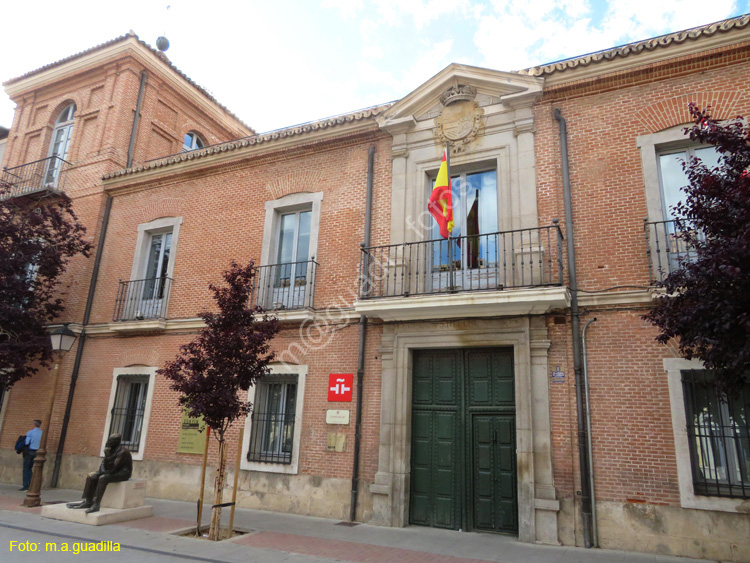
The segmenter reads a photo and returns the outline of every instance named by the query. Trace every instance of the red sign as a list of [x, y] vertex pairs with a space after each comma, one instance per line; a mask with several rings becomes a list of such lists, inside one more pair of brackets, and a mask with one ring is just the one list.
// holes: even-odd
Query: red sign
[[329, 374], [329, 382], [328, 401], [343, 402], [351, 402], [352, 400], [353, 374]]

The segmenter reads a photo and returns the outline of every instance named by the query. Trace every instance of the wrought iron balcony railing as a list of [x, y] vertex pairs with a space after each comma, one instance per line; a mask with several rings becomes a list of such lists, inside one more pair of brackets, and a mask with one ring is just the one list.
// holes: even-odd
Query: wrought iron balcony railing
[[316, 273], [318, 263], [312, 259], [305, 261], [268, 265], [258, 267], [251, 302], [268, 310], [299, 309], [313, 307]]
[[11, 168], [3, 168], [1, 177], [2, 183], [10, 188], [10, 196], [14, 197], [47, 190], [64, 191], [65, 172], [71, 164], [57, 156], [53, 156]]
[[563, 284], [562, 233], [556, 221], [550, 226], [399, 244], [362, 248], [360, 267], [360, 299], [372, 298], [505, 289], [559, 285]]
[[156, 319], [165, 319], [171, 286], [173, 279], [166, 277], [138, 280], [120, 281], [116, 299], [113, 321], [126, 321]]
[[[649, 222], [648, 219], [644, 219], [644, 229], [649, 260], [649, 271], [651, 280], [663, 280], [666, 276], [680, 267], [681, 262], [695, 260], [697, 256], [696, 250], [680, 237], [680, 233], [690, 228], [685, 221], [672, 220], [666, 221]], [[700, 234], [698, 238], [703, 238]]]

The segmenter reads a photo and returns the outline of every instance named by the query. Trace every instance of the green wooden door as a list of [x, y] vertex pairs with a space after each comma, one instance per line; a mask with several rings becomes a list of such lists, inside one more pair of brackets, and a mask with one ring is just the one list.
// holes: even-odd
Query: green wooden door
[[514, 387], [512, 350], [494, 349], [415, 351], [413, 358], [411, 477], [410, 498], [410, 523], [452, 529], [517, 532], [517, 502]]
[[410, 520], [414, 524], [453, 529], [460, 528], [462, 465], [459, 432], [461, 427], [459, 412], [459, 378], [456, 374], [460, 371], [460, 357], [454, 352], [437, 352], [429, 354], [415, 354], [414, 362], [412, 428], [411, 485]]
[[473, 497], [473, 528], [479, 530], [505, 532], [517, 532], [517, 493], [515, 439], [515, 415], [492, 415], [478, 414], [473, 416], [473, 477], [472, 481]]

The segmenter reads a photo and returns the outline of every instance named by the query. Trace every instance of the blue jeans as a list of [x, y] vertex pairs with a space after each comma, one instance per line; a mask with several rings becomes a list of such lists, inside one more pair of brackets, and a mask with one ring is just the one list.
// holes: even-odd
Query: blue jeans
[[23, 453], [23, 488], [29, 489], [30, 484], [31, 480], [33, 471], [33, 464], [36, 454], [36, 450], [30, 450], [26, 449]]

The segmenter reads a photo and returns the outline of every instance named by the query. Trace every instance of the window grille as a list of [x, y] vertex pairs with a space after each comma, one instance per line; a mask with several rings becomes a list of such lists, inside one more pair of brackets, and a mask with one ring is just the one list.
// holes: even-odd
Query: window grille
[[746, 383], [738, 394], [729, 396], [716, 390], [712, 374], [707, 371], [682, 371], [682, 379], [685, 397], [688, 437], [695, 494], [702, 495], [746, 499], [750, 498], [750, 384]]
[[288, 464], [292, 463], [292, 451], [293, 447], [297, 388], [297, 376], [285, 377], [270, 376], [258, 383], [252, 417], [252, 429], [249, 449], [247, 457], [248, 461]]
[[122, 445], [126, 447], [132, 452], [138, 452], [141, 440], [141, 434], [145, 409], [149, 377], [145, 375], [120, 375], [118, 377], [114, 403], [111, 412], [111, 421], [109, 435], [119, 433], [122, 437]]

